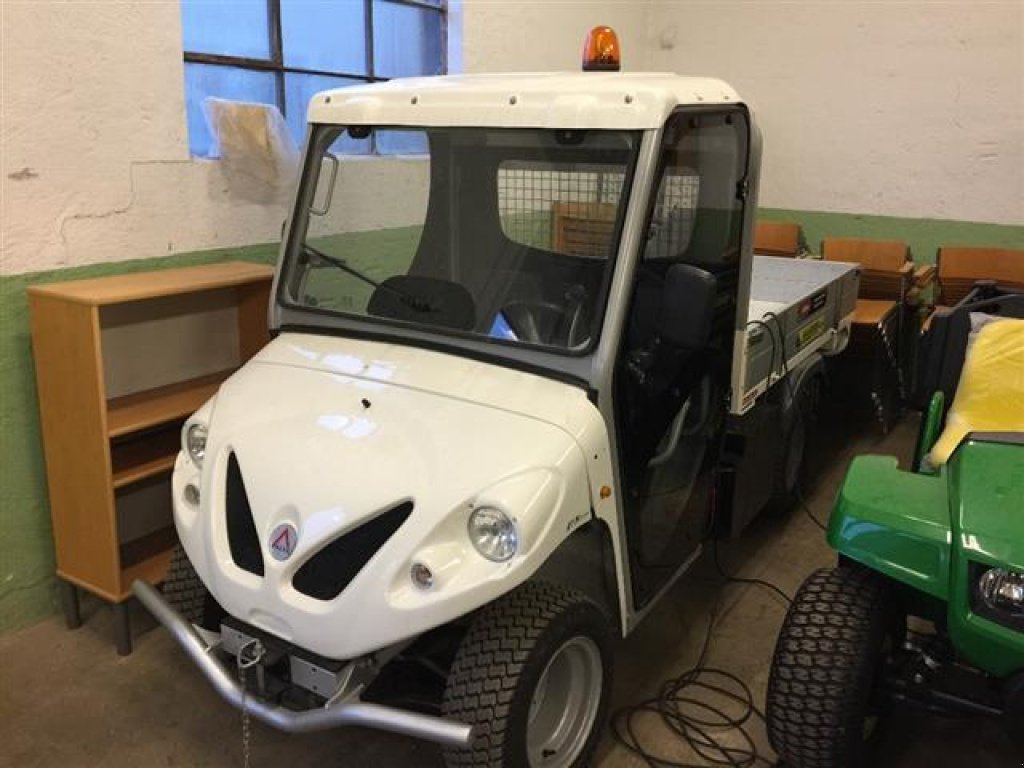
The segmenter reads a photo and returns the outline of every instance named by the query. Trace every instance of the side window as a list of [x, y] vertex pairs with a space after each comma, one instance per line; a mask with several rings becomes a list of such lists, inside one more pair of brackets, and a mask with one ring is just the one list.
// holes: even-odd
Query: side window
[[695, 264], [714, 272], [730, 265], [738, 264], [743, 205], [738, 193], [746, 169], [747, 125], [740, 112], [731, 111], [717, 113], [679, 114], [673, 117], [666, 128], [658, 192], [653, 209], [643, 259], [679, 261]]
[[[279, 129], [268, 117], [269, 130], [290, 134], [297, 145], [302, 143], [305, 133], [306, 108], [311, 97], [319, 91], [391, 78], [445, 73], [447, 0], [351, 0], [332, 2], [315, 0], [181, 0], [186, 104], [190, 153], [202, 157], [219, 157], [218, 138], [212, 133], [204, 105], [211, 98], [271, 105], [279, 109], [287, 124]], [[402, 154], [426, 152], [415, 136], [393, 132], [386, 142], [343, 142], [339, 150], [347, 154]]]
[[696, 216], [700, 186], [700, 178], [696, 170], [685, 166], [667, 166], [661, 178], [643, 255], [644, 260], [677, 258], [685, 253], [691, 242]]
[[743, 210], [739, 187], [745, 176], [747, 163], [748, 127], [743, 112], [731, 109], [722, 111], [700, 110], [678, 112], [670, 118], [664, 131], [657, 181], [657, 193], [652, 203], [640, 267], [636, 278], [627, 339], [631, 349], [646, 349], [656, 337], [656, 326], [667, 269], [674, 263], [685, 263], [700, 267], [716, 277], [722, 295], [718, 310], [723, 318], [734, 312], [735, 297], [730, 294], [739, 265]]
[[622, 165], [585, 168], [560, 166], [551, 162], [505, 161], [499, 167], [497, 176], [499, 213], [503, 233], [509, 239], [519, 244], [559, 254], [600, 259], [610, 258], [615, 244], [615, 228], [625, 171]]

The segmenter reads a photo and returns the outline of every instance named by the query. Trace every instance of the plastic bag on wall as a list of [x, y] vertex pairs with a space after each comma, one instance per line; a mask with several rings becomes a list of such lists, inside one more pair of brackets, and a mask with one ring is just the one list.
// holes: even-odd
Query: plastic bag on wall
[[210, 129], [218, 144], [219, 165], [232, 193], [249, 200], [262, 203], [285, 203], [291, 193], [297, 173], [300, 152], [278, 107], [266, 104], [241, 102], [208, 97], [204, 101], [204, 108]]

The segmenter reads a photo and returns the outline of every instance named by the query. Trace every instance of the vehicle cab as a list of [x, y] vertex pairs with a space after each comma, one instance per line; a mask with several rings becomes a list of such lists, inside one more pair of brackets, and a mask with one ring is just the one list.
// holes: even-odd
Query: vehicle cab
[[[751, 113], [731, 87], [716, 79], [594, 71], [581, 73], [453, 76], [376, 83], [321, 93], [310, 102], [305, 154], [273, 288], [270, 323], [274, 339], [186, 423], [173, 483], [176, 523], [185, 553], [218, 609], [212, 635], [197, 635], [142, 584], [136, 589], [230, 701], [245, 701], [230, 672], [210, 659], [210, 643], [230, 657], [277, 669], [289, 685], [312, 697], [310, 707], [286, 711], [266, 692], [248, 705], [259, 718], [293, 732], [356, 722], [447, 743], [449, 765], [581, 765], [595, 747], [608, 697], [613, 636], [627, 634], [698, 552], [714, 522], [713, 484], [728, 413], [735, 346], [747, 340], [746, 313], [761, 139]], [[389, 662], [421, 654], [448, 672], [438, 704], [419, 712], [388, 705], [376, 688]], [[480, 651], [497, 626], [516, 644], [516, 663], [497, 672]], [[508, 693], [496, 710], [475, 692], [500, 678]]]

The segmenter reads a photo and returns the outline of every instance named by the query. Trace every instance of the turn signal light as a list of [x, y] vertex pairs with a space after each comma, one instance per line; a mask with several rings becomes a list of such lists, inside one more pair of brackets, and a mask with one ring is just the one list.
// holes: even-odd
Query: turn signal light
[[621, 67], [621, 57], [619, 44], [616, 33], [610, 26], [597, 26], [590, 31], [586, 39], [583, 54], [583, 71], [619, 71]]

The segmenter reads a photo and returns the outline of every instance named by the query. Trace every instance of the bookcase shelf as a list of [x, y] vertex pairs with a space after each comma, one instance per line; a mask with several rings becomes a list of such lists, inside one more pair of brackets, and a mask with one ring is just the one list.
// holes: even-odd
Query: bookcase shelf
[[216, 393], [222, 382], [266, 343], [269, 293], [273, 273], [271, 267], [241, 262], [226, 263], [33, 286], [28, 289], [33, 349], [57, 568], [63, 586], [64, 608], [69, 628], [81, 625], [77, 589], [85, 589], [112, 604], [115, 614], [115, 641], [120, 654], [131, 653], [131, 639], [126, 606], [135, 579], [159, 584], [165, 577], [176, 538], [171, 517], [170, 474], [180, 447], [180, 431], [185, 419]]
[[180, 448], [180, 434], [181, 420], [171, 422], [170, 427], [154, 433], [146, 433], [137, 438], [111, 443], [112, 484], [114, 488], [119, 489], [137, 482], [169, 471], [173, 468], [176, 456]]
[[235, 369], [230, 369], [112, 399], [107, 404], [107, 424], [109, 437], [114, 438], [188, 416], [215, 394], [220, 385]]

